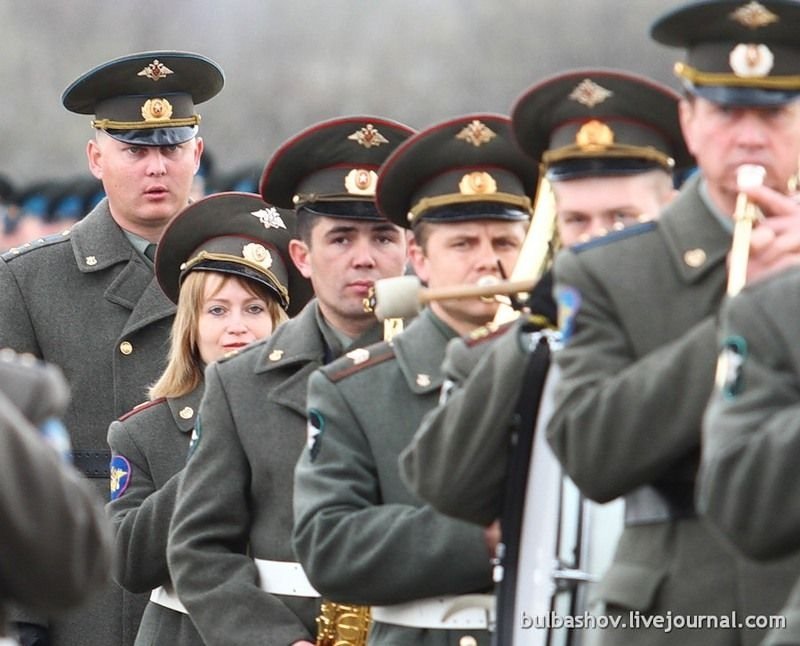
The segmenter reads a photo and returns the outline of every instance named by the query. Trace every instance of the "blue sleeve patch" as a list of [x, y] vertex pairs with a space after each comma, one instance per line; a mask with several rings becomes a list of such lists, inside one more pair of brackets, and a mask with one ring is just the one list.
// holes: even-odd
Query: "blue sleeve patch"
[[747, 356], [747, 342], [742, 336], [734, 335], [726, 338], [723, 342], [717, 364], [716, 379], [716, 384], [725, 399], [733, 399], [741, 393], [743, 388], [742, 368]]
[[307, 444], [311, 461], [315, 460], [319, 452], [324, 428], [324, 419], [321, 413], [315, 409], [310, 409], [308, 412], [307, 435]]
[[575, 323], [575, 319], [580, 307], [582, 299], [580, 293], [577, 289], [570, 287], [557, 287], [555, 290], [555, 296], [558, 308], [558, 322], [563, 341], [567, 342], [574, 332]]
[[131, 476], [131, 466], [128, 460], [121, 455], [117, 455], [112, 458], [110, 465], [110, 501], [118, 500], [122, 495], [129, 485]]

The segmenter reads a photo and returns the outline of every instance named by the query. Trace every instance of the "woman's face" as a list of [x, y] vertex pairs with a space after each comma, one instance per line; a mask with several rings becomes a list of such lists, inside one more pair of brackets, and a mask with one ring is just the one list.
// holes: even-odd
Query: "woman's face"
[[197, 338], [198, 352], [203, 362], [207, 364], [220, 358], [231, 351], [239, 349], [256, 340], [269, 336], [273, 330], [273, 321], [266, 301], [244, 287], [243, 283], [239, 280], [219, 274], [209, 274], [205, 285], [198, 323]]

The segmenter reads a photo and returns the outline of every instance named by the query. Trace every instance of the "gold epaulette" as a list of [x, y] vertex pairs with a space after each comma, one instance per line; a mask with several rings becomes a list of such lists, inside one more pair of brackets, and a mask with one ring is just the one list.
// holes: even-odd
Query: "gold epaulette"
[[394, 358], [395, 354], [394, 347], [389, 343], [384, 342], [365, 348], [357, 348], [348, 352], [327, 367], [323, 369], [325, 373], [332, 382], [337, 382], [363, 370]]
[[134, 406], [131, 410], [119, 417], [118, 421], [124, 421], [136, 414], [140, 412], [156, 405], [165, 401], [166, 401], [166, 397], [161, 397], [154, 400], [146, 401]]

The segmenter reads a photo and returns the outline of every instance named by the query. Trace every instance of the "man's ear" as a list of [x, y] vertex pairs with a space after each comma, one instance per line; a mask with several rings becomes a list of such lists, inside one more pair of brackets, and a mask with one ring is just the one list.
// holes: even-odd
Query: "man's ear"
[[90, 139], [87, 145], [86, 151], [89, 169], [93, 176], [98, 180], [102, 180], [103, 176], [102, 161], [102, 151], [100, 146], [96, 139]]
[[310, 251], [306, 243], [298, 239], [292, 239], [289, 243], [288, 251], [291, 258], [298, 270], [305, 278], [310, 279], [312, 273], [309, 255]]

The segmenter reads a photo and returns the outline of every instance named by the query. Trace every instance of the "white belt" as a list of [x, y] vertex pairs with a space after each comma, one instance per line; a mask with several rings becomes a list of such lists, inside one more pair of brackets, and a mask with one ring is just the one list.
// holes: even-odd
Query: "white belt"
[[[268, 593], [288, 596], [309, 597], [319, 597], [320, 595], [309, 582], [300, 564], [295, 562], [274, 561], [261, 559], [253, 559], [259, 571], [259, 584], [261, 589]], [[172, 589], [163, 586], [152, 590], [150, 597], [150, 601], [178, 612], [189, 614]]]
[[469, 595], [438, 597], [387, 606], [372, 606], [372, 619], [377, 622], [410, 627], [437, 629], [492, 629], [494, 625], [494, 596], [489, 594], [473, 594]]

